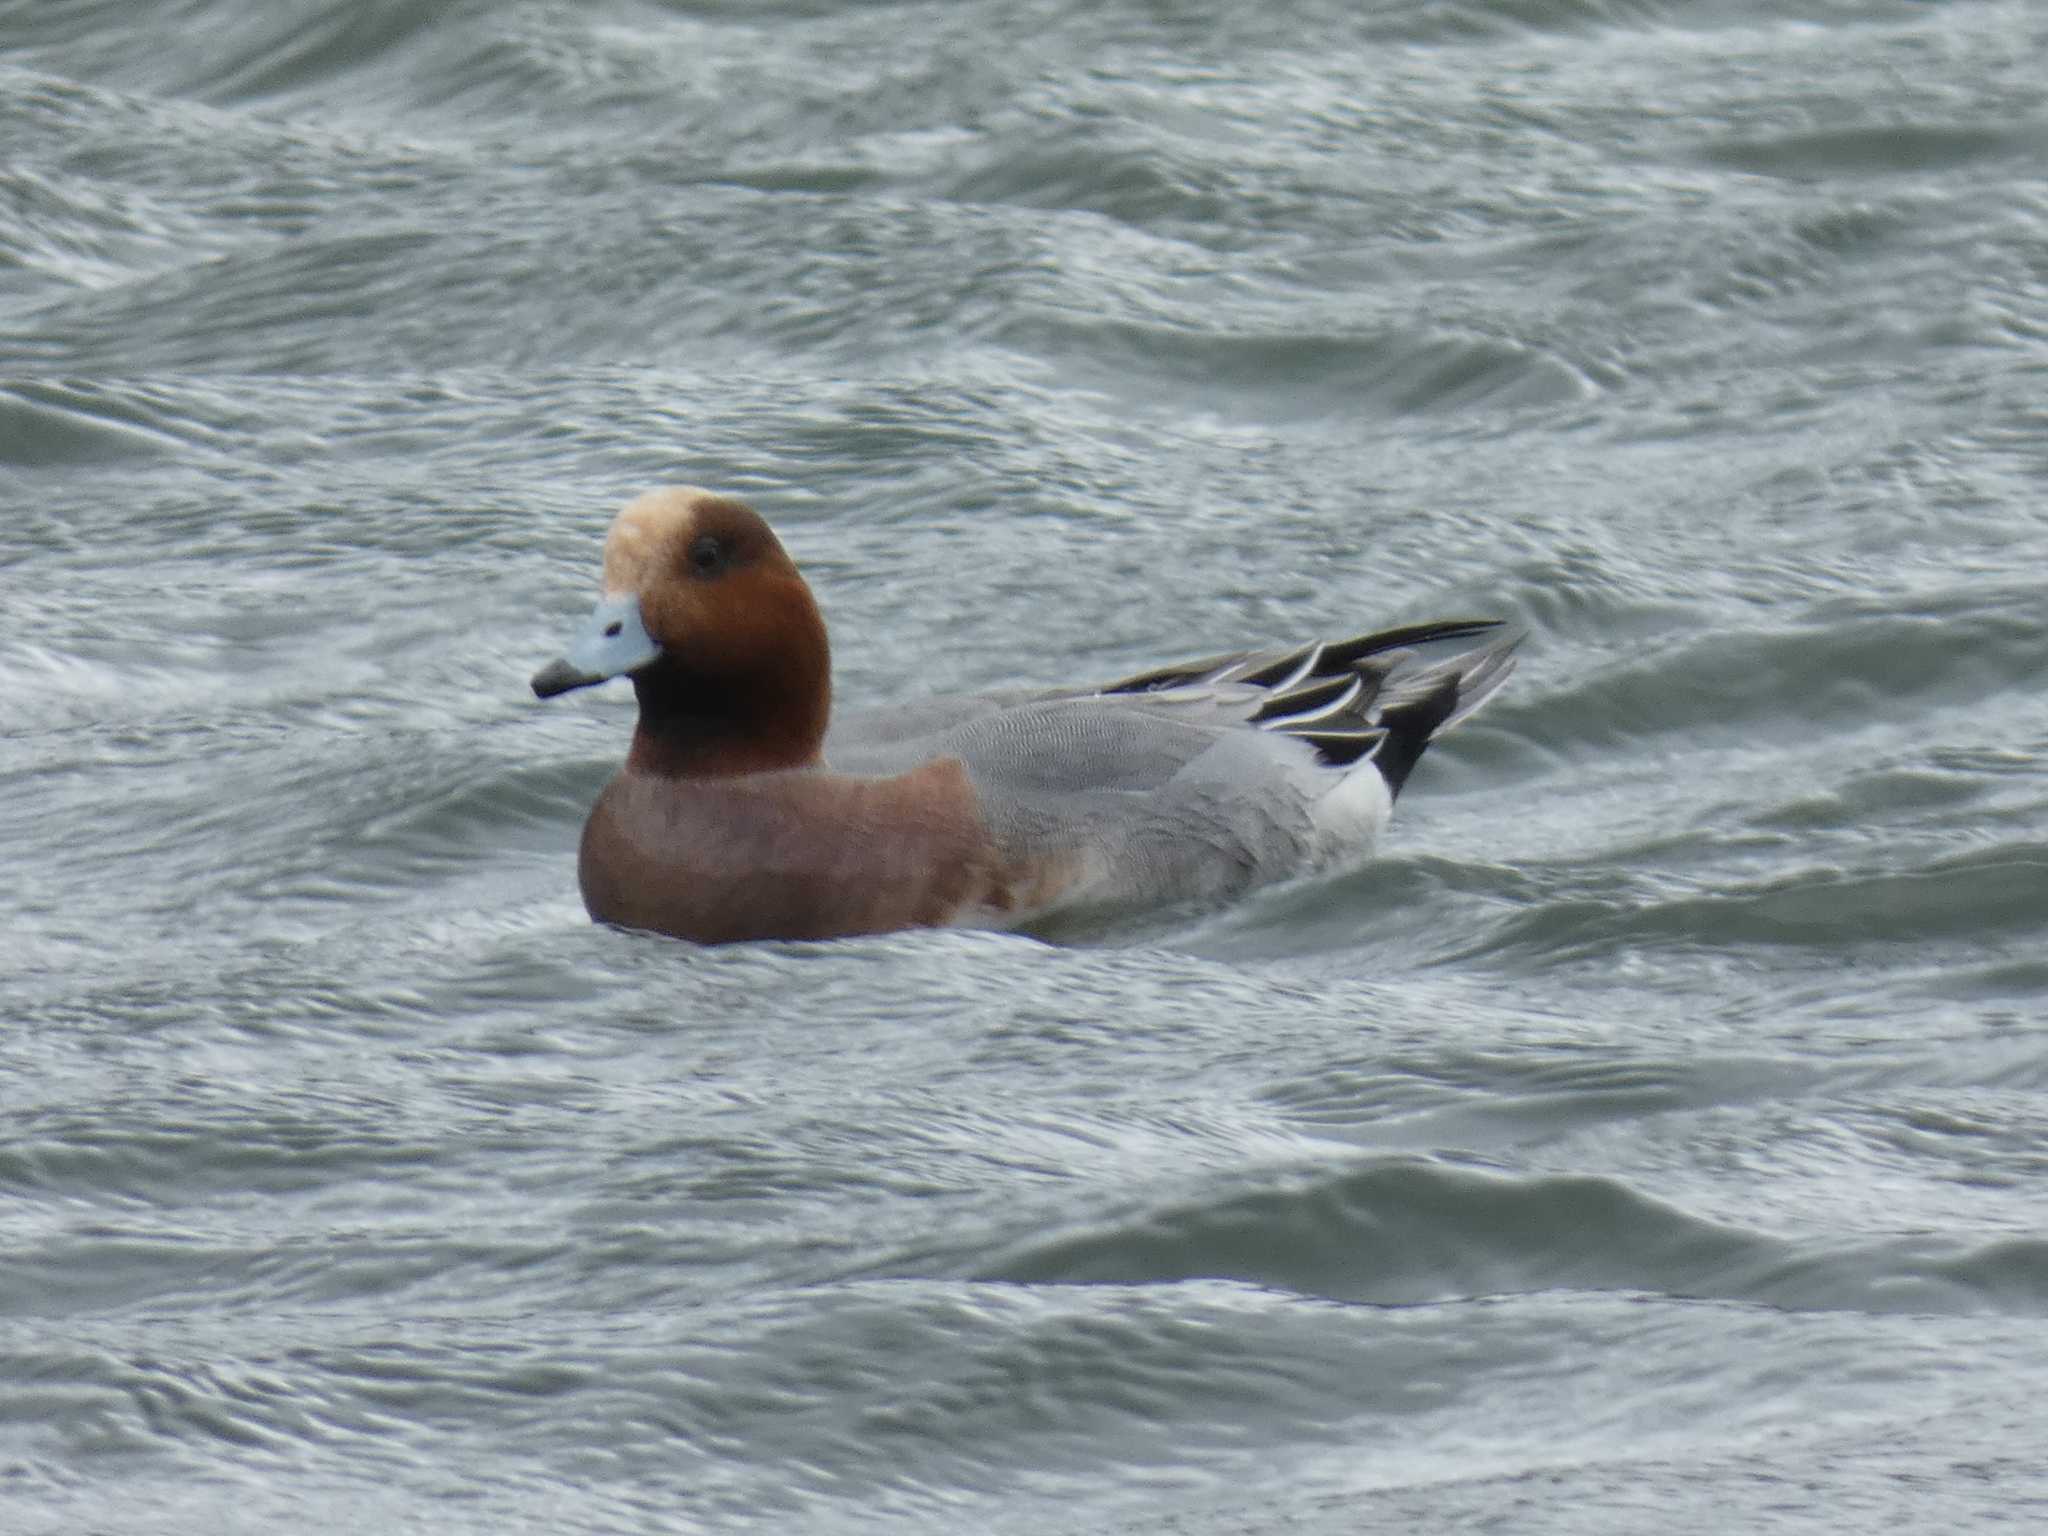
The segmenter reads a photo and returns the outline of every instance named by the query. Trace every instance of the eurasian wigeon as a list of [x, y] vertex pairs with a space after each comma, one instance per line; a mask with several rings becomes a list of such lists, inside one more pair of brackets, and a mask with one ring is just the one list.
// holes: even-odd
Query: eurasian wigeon
[[582, 833], [578, 878], [594, 920], [701, 941], [820, 938], [940, 925], [1027, 929], [1219, 903], [1263, 884], [1364, 861], [1389, 818], [1394, 799], [1430, 739], [1484, 702], [1512, 670], [1514, 640], [1500, 638], [1429, 664], [1407, 648], [1490, 633], [1498, 620], [1425, 623], [1298, 649], [1233, 653], [1162, 668], [1110, 684], [933, 698], [831, 718], [828, 636], [810, 590], [764, 519], [735, 499], [675, 486], [645, 493], [618, 513], [604, 544], [602, 595], [583, 633], [531, 682], [542, 699], [624, 674], [633, 682], [640, 713], [626, 762], [600, 794]]

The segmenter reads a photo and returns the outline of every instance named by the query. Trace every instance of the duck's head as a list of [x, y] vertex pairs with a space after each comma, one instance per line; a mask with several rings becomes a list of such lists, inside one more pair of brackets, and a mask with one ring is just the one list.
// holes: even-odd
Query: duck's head
[[657, 772], [718, 773], [796, 766], [817, 760], [829, 711], [829, 653], [824, 626], [808, 587], [767, 523], [742, 502], [693, 487], [666, 487], [639, 496], [619, 511], [604, 542], [602, 595], [585, 626], [561, 656], [533, 676], [530, 686], [541, 699], [624, 675], [635, 684], [642, 715], [629, 765]]

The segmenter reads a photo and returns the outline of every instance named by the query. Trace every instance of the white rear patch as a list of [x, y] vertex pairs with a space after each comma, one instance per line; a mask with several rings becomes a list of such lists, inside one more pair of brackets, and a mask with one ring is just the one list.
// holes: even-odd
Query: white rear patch
[[1311, 814], [1315, 843], [1311, 857], [1313, 867], [1320, 869], [1362, 862], [1370, 856], [1391, 817], [1393, 802], [1384, 778], [1371, 759], [1361, 759], [1315, 802]]

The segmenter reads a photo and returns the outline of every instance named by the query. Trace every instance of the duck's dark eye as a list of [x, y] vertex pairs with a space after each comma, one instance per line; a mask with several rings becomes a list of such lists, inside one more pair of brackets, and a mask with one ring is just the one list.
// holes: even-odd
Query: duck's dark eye
[[725, 544], [716, 535], [706, 534], [695, 538], [689, 547], [687, 558], [692, 572], [700, 576], [712, 576], [723, 570], [729, 560], [729, 552]]

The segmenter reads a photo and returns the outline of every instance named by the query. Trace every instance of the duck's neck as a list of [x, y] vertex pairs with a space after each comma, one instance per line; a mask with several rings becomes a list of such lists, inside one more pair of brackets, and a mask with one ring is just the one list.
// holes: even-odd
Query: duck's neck
[[693, 672], [679, 657], [667, 656], [633, 676], [640, 714], [625, 768], [629, 772], [676, 778], [713, 778], [813, 766], [820, 762], [830, 705], [829, 661], [820, 627], [815, 646], [792, 647], [739, 674]]

